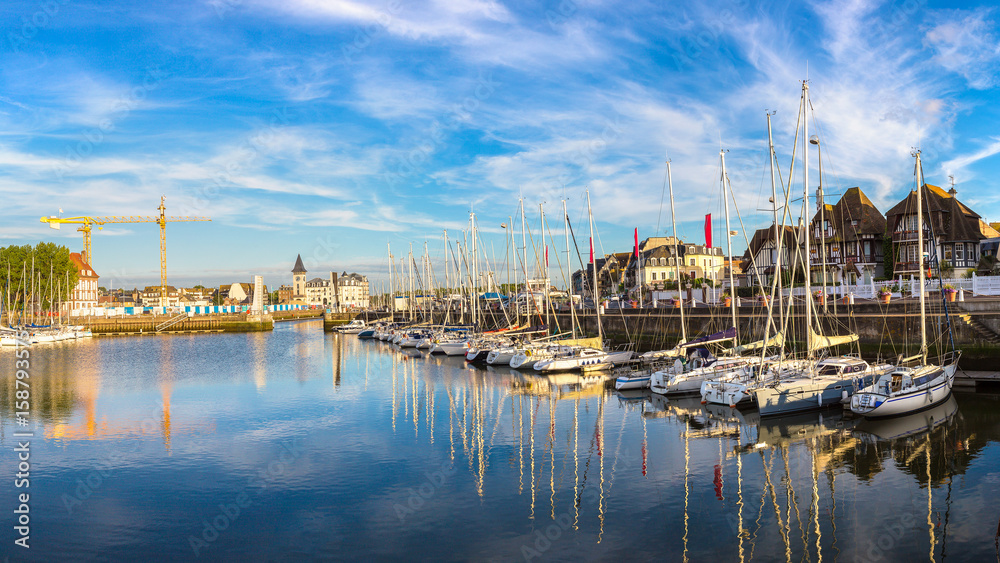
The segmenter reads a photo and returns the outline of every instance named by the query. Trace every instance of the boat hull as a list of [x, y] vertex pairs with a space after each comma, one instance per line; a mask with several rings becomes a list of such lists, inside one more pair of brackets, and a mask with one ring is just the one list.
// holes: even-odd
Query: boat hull
[[616, 378], [615, 385], [616, 390], [645, 389], [649, 387], [650, 382], [650, 378], [649, 374], [644, 376], [620, 376]]

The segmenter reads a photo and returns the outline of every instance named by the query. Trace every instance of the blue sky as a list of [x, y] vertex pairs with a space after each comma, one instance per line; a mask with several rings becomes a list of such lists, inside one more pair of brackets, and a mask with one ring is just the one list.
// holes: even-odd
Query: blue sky
[[[810, 132], [822, 136], [825, 194], [833, 200], [848, 187], [859, 185], [884, 212], [912, 187], [911, 147], [922, 147], [927, 182], [945, 186], [954, 175], [960, 199], [988, 220], [1000, 220], [1000, 194], [993, 179], [1000, 164], [997, 130], [998, 12], [988, 3], [961, 4], [921, 1], [622, 3], [576, 0], [542, 3], [489, 0], [414, 1], [232, 0], [132, 2], [49, 0], [4, 3], [0, 66], [0, 245], [55, 241], [79, 251], [81, 237], [70, 227], [55, 232], [37, 220], [41, 215], [151, 215], [164, 194], [169, 215], [211, 215], [213, 222], [167, 225], [170, 283], [231, 283], [261, 272], [270, 286], [285, 282], [299, 252], [311, 273], [347, 270], [385, 279], [387, 242], [398, 257], [427, 243], [435, 261], [443, 256], [442, 229], [454, 240], [467, 227], [469, 210], [476, 211], [486, 249], [504, 259], [502, 222], [517, 216], [518, 196], [524, 197], [528, 222], [537, 233], [539, 203], [544, 201], [559, 249], [563, 249], [560, 209], [565, 198], [581, 249], [586, 255], [585, 189], [591, 190], [600, 251], [629, 251], [635, 226], [642, 238], [671, 229], [668, 207], [661, 204], [666, 154], [671, 158], [679, 227], [683, 239], [702, 243], [704, 213], [715, 216], [717, 246], [723, 239], [718, 150], [723, 146], [741, 217], [749, 233], [769, 222], [765, 111], [772, 110], [778, 161], [787, 177], [801, 81], [808, 76], [815, 118]], [[108, 226], [94, 236], [94, 269], [116, 287], [159, 283], [159, 243], [155, 224]], [[733, 209], [734, 253], [746, 246]]]

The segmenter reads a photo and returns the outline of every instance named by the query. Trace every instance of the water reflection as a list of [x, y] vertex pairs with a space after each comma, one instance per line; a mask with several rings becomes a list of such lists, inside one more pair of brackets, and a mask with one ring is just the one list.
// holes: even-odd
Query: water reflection
[[[41, 352], [32, 381], [44, 443], [38, 445], [51, 472], [38, 492], [39, 522], [59, 535], [36, 554], [121, 559], [138, 549], [148, 560], [193, 558], [187, 539], [240, 491], [253, 495], [247, 514], [208, 547], [210, 558], [535, 560], [667, 558], [673, 560], [890, 560], [994, 557], [996, 509], [987, 502], [1000, 490], [1000, 421], [995, 396], [959, 396], [931, 410], [904, 418], [870, 422], [846, 417], [841, 409], [762, 421], [756, 413], [636, 392], [611, 392], [600, 375], [538, 375], [514, 370], [470, 367], [460, 358], [405, 354], [383, 343], [360, 341], [352, 335], [323, 335], [320, 322], [283, 323], [269, 334], [98, 339]], [[60, 499], [110, 450], [126, 452], [116, 473], [70, 519]], [[5, 448], [12, 430], [14, 382], [4, 371], [0, 394]], [[295, 462], [269, 473], [289, 439], [302, 446]], [[247, 486], [264, 471], [266, 487]], [[12, 360], [4, 349], [0, 362]]]

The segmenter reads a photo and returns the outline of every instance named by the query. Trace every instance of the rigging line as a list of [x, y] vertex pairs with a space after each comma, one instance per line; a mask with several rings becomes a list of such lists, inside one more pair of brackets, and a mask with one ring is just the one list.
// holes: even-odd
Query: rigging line
[[[667, 184], [667, 173], [666, 169], [664, 173], [663, 184], [661, 190], [661, 198], [659, 210], [658, 214], [657, 225], [656, 230], [654, 234], [659, 236], [660, 232], [660, 222], [662, 217], [664, 198], [666, 192]], [[669, 155], [667, 159], [669, 162]]]

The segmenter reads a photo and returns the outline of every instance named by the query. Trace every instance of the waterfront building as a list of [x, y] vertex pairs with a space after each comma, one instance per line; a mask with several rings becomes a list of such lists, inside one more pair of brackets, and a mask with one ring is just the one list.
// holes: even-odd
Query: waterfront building
[[[761, 286], [770, 284], [776, 272], [775, 266], [779, 261], [778, 249], [780, 245], [780, 267], [782, 272], [791, 271], [800, 243], [804, 244], [804, 228], [800, 227], [785, 226], [780, 228], [772, 226], [755, 231], [741, 262], [740, 267], [743, 272], [743, 282], [739, 285], [750, 286]], [[801, 271], [801, 263], [795, 266]], [[776, 236], [779, 231], [781, 236]]]
[[330, 272], [327, 279], [317, 277], [305, 282], [304, 291], [305, 292], [304, 299], [309, 306], [314, 306], [329, 307], [336, 311], [338, 293], [337, 289], [338, 279], [338, 275], [334, 272]]
[[[164, 306], [161, 302], [160, 286], [146, 286], [142, 291], [140, 295], [142, 306], [151, 307]], [[167, 294], [167, 301], [165, 306], [169, 307], [175, 307], [179, 305], [181, 295], [175, 286], [166, 286]]]
[[71, 315], [82, 310], [98, 307], [98, 285], [99, 277], [90, 265], [84, 261], [80, 253], [70, 253], [70, 258], [77, 271], [78, 280], [70, 295], [69, 299], [63, 306], [64, 311], [68, 311]]
[[278, 304], [287, 304], [291, 302], [294, 294], [294, 291], [292, 287], [287, 285], [282, 284], [277, 291], [277, 300]]
[[[640, 270], [644, 288], [663, 288], [666, 283], [676, 282], [677, 263], [674, 253], [674, 245], [653, 246], [649, 250], [641, 251], [640, 258], [641, 266]], [[684, 244], [677, 247], [681, 257], [683, 257]]]
[[335, 273], [331, 273], [334, 278], [337, 291], [337, 302], [341, 308], [367, 308], [370, 306], [369, 283], [367, 277], [354, 273], [349, 274], [345, 271], [338, 280]]
[[683, 259], [681, 270], [682, 275], [690, 279], [703, 279], [708, 280], [718, 285], [721, 279], [720, 274], [723, 264], [724, 257], [722, 248], [691, 244], [684, 244], [681, 252]]
[[[990, 232], [983, 233], [985, 229], [995, 232], [980, 216], [957, 199], [957, 191], [953, 186], [948, 192], [935, 185], [924, 184], [921, 189], [925, 218], [923, 222], [924, 254], [936, 257], [942, 267], [954, 269], [947, 277], [959, 277], [976, 268], [980, 258], [980, 241], [989, 237]], [[916, 191], [914, 190], [886, 213], [886, 234], [891, 236], [893, 268], [894, 275], [918, 275], [922, 260], [917, 248], [918, 241], [916, 207]], [[931, 241], [935, 242], [933, 250]]]
[[292, 271], [293, 275], [293, 292], [292, 299], [306, 300], [306, 275], [307, 271], [304, 266], [301, 259], [301, 255], [298, 255]]
[[817, 211], [810, 224], [810, 259], [812, 279], [821, 284], [825, 277], [827, 283], [857, 284], [859, 280], [866, 283], [884, 275], [883, 240], [886, 228], [886, 219], [865, 194], [856, 186], [846, 191], [837, 203], [832, 205], [820, 202]]

